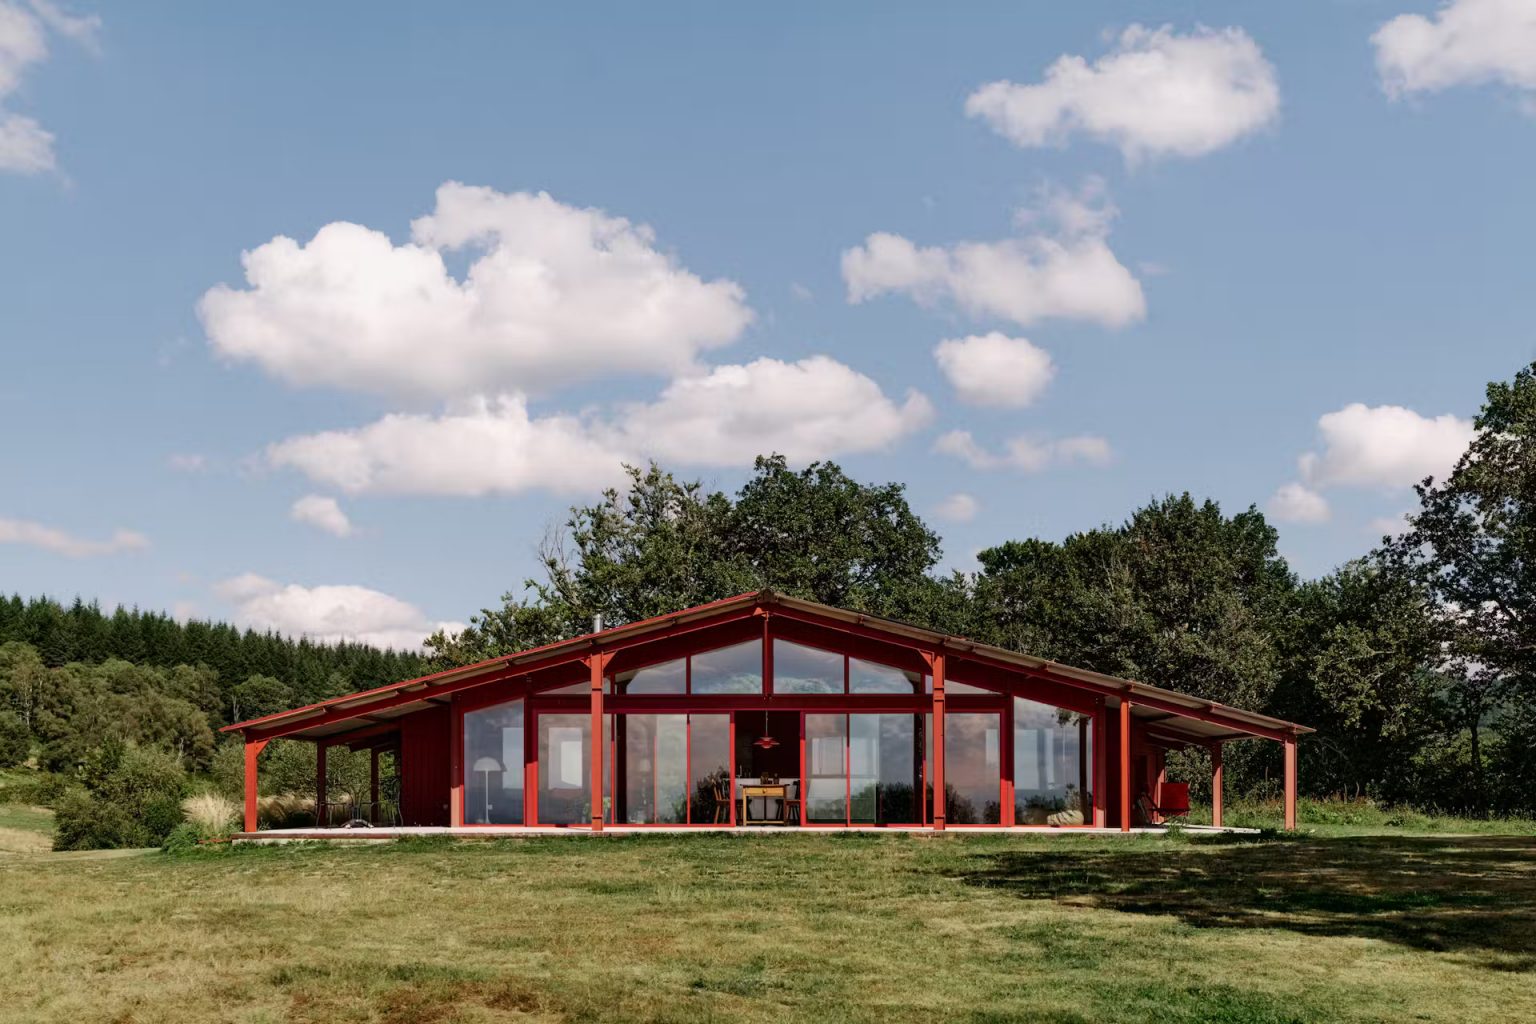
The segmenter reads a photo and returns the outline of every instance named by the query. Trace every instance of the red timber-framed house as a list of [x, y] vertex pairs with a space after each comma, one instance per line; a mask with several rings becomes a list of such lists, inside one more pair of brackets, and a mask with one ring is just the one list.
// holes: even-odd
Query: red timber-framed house
[[[1221, 826], [1222, 750], [1228, 742], [1261, 738], [1284, 745], [1284, 825], [1295, 826], [1296, 742], [1306, 727], [1156, 687], [1079, 669], [889, 620], [761, 591], [233, 725], [245, 740], [245, 837], [258, 833], [257, 780], [261, 750], [274, 738], [317, 744], [317, 825], [370, 824], [377, 836], [446, 829], [481, 834], [550, 829], [803, 827], [1117, 829], [1156, 823], [1180, 798], [1162, 768], [1167, 750], [1203, 746], [1213, 755], [1212, 824]], [[336, 747], [372, 751], [373, 792], [326, 797], [325, 751]], [[381, 799], [380, 757], [391, 767]]]

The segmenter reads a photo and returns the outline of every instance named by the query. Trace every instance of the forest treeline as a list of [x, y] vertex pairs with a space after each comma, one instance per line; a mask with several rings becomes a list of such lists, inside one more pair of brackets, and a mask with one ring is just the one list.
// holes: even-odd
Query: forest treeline
[[[976, 571], [940, 573], [940, 538], [910, 506], [901, 483], [860, 483], [829, 462], [793, 470], [781, 456], [763, 457], [736, 493], [713, 492], [655, 466], [631, 469], [629, 484], [572, 513], [541, 550], [540, 575], [473, 617], [463, 633], [428, 637], [425, 655], [319, 644], [150, 613], [14, 598], [0, 601], [0, 767], [28, 760], [51, 775], [56, 789], [75, 787], [79, 845], [142, 842], [128, 817], [97, 830], [89, 809], [121, 808], [130, 794], [181, 771], [238, 787], [238, 751], [214, 731], [228, 722], [584, 633], [596, 614], [617, 625], [762, 587], [901, 620], [1301, 722], [1318, 730], [1300, 741], [1301, 787], [1310, 796], [1344, 794], [1426, 809], [1477, 814], [1536, 813], [1536, 369], [1535, 365], [1488, 387], [1471, 446], [1443, 480], [1423, 480], [1405, 531], [1319, 579], [1301, 580], [1278, 552], [1278, 532], [1254, 506], [1227, 513], [1216, 502], [1173, 491], [1123, 519], [1056, 540], [1008, 539], [980, 552]], [[1272, 796], [1280, 775], [1277, 744], [1229, 743], [1225, 775], [1233, 795]], [[1174, 766], [1200, 789], [1208, 776], [1198, 754]], [[310, 776], [297, 760], [285, 776], [300, 787]], [[1021, 487], [1021, 502], [1050, 500], [1046, 493]]]

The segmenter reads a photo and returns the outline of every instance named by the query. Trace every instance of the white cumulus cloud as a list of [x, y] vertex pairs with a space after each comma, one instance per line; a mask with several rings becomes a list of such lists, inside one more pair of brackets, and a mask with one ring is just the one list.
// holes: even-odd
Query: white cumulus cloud
[[1270, 499], [1266, 507], [1271, 516], [1279, 521], [1312, 524], [1326, 522], [1332, 513], [1325, 497], [1299, 482], [1291, 482], [1281, 486]]
[[8, 110], [4, 104], [19, 87], [28, 70], [48, 58], [48, 34], [52, 32], [94, 49], [100, 22], [97, 17], [74, 17], [47, 0], [30, 0], [26, 3], [0, 1], [0, 170], [27, 174], [52, 170], [56, 165], [53, 135], [34, 119]]
[[352, 525], [348, 517], [334, 498], [317, 495], [306, 495], [296, 500], [290, 508], [290, 515], [293, 520], [310, 525], [339, 537], [348, 537], [352, 532]]
[[1029, 405], [1043, 392], [1055, 375], [1055, 367], [1049, 354], [1026, 339], [1009, 337], [997, 331], [984, 335], [942, 340], [934, 350], [934, 358], [963, 401], [984, 406], [1023, 407]]
[[[450, 182], [437, 189], [435, 211], [411, 223], [412, 241], [397, 246], [384, 233], [344, 221], [326, 225], [305, 245], [282, 235], [242, 255], [247, 287], [215, 286], [204, 295], [198, 309], [212, 347], [227, 358], [250, 361], [291, 384], [362, 390], [418, 399], [454, 399], [482, 393], [533, 392], [604, 374], [633, 372], [673, 374], [693, 368], [700, 352], [735, 341], [753, 317], [740, 286], [728, 280], [703, 281], [657, 247], [652, 229], [597, 210], [566, 205], [543, 193], [508, 193]], [[443, 256], [462, 251], [471, 259], [462, 279], [451, 274]]]
[[1499, 83], [1526, 94], [1529, 109], [1536, 100], [1536, 4], [1528, 0], [1451, 0], [1429, 17], [1418, 14], [1402, 14], [1383, 24], [1371, 38], [1376, 50], [1376, 64], [1384, 90], [1393, 97], [1419, 92], [1433, 92], [1460, 85]]
[[979, 511], [979, 502], [971, 495], [960, 491], [948, 496], [935, 508], [934, 513], [940, 519], [960, 523], [971, 522]]
[[1012, 469], [1029, 473], [1040, 472], [1053, 467], [1074, 464], [1106, 466], [1114, 455], [1108, 441], [1098, 436], [1081, 435], [1062, 438], [1016, 437], [1005, 442], [1001, 452], [992, 452], [983, 447], [967, 430], [953, 430], [939, 437], [934, 444], [934, 450], [960, 459], [976, 470]]
[[1102, 183], [1094, 180], [1079, 194], [1049, 193], [1041, 210], [1023, 210], [1015, 217], [1018, 226], [1029, 231], [1022, 237], [993, 242], [966, 241], [946, 246], [921, 247], [901, 235], [879, 232], [842, 254], [842, 270], [850, 303], [860, 303], [887, 293], [904, 293], [925, 306], [949, 300], [972, 316], [1000, 317], [1025, 326], [1046, 319], [1080, 320], [1119, 328], [1144, 318], [1146, 307], [1141, 285], [1108, 246], [1108, 228], [1117, 211], [1104, 199]]
[[148, 540], [143, 534], [130, 530], [118, 529], [106, 540], [95, 540], [79, 537], [57, 528], [33, 521], [4, 518], [0, 518], [0, 543], [13, 543], [27, 545], [72, 558], [84, 558], [147, 548]]
[[304, 636], [321, 643], [357, 642], [398, 649], [419, 650], [426, 637], [439, 628], [455, 633], [464, 627], [460, 622], [431, 622], [416, 606], [386, 593], [356, 585], [285, 585], [249, 572], [214, 585], [215, 594], [232, 605], [234, 620], [242, 626], [261, 631], [270, 630], [292, 636]]
[[1389, 489], [1406, 487], [1429, 475], [1442, 476], [1449, 472], [1474, 437], [1473, 422], [1448, 414], [1428, 418], [1402, 406], [1370, 406], [1354, 403], [1318, 418], [1318, 431], [1322, 450], [1304, 453], [1297, 461], [1304, 481], [1312, 487], [1347, 486]]
[[794, 363], [765, 358], [674, 380], [654, 402], [620, 404], [606, 416], [532, 415], [522, 396], [481, 397], [456, 403], [441, 415], [393, 414], [362, 427], [290, 438], [270, 446], [266, 455], [272, 465], [297, 469], [314, 480], [350, 493], [399, 493], [467, 496], [537, 490], [584, 493], [622, 481], [622, 463], [638, 464], [651, 457], [680, 466], [733, 466], [775, 450], [796, 462], [883, 448], [932, 420], [932, 403], [915, 391], [899, 402], [885, 395], [875, 381], [826, 356], [815, 356]]
[[1062, 55], [1046, 71], [1043, 81], [1031, 85], [998, 80], [978, 88], [966, 101], [966, 114], [984, 120], [996, 131], [1020, 147], [1059, 146], [1078, 133], [1117, 147], [1128, 161], [1165, 156], [1197, 157], [1221, 149], [1274, 121], [1281, 103], [1275, 71], [1255, 41], [1240, 28], [1213, 29], [1202, 27], [1183, 35], [1166, 26], [1154, 29], [1133, 24], [1122, 32], [1111, 51], [1091, 63], [1082, 56]]

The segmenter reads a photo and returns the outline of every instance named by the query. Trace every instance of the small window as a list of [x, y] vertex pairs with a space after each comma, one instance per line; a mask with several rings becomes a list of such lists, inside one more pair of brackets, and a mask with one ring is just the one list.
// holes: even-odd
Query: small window
[[922, 673], [903, 670], [890, 666], [858, 659], [849, 659], [849, 692], [857, 694], [922, 694], [925, 689], [925, 677]]
[[686, 664], [684, 658], [621, 673], [615, 676], [614, 692], [621, 694], [683, 694], [686, 689]]
[[759, 639], [749, 642], [691, 656], [691, 688], [693, 693], [708, 695], [762, 693], [762, 644]]
[[774, 642], [773, 685], [775, 693], [794, 694], [827, 694], [844, 692], [844, 659], [842, 655], [776, 638]]

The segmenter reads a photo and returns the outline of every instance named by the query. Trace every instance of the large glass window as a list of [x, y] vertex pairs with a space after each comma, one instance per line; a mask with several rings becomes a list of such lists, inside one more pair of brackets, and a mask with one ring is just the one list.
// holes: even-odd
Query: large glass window
[[591, 716], [583, 714], [547, 714], [538, 714], [538, 819], [540, 824], [562, 825], [588, 823], [591, 819]]
[[775, 693], [816, 694], [844, 692], [844, 655], [776, 638], [773, 649], [773, 685]]
[[995, 713], [950, 712], [945, 715], [945, 788], [946, 822], [950, 824], [998, 824], [1001, 819], [1000, 715]]
[[859, 823], [890, 824], [911, 824], [919, 821], [917, 798], [922, 788], [923, 740], [919, 726], [921, 716], [909, 714], [854, 714], [849, 717], [850, 820]]
[[691, 824], [727, 824], [731, 815], [730, 717], [725, 714], [695, 714], [690, 716], [689, 768], [690, 820]]
[[1016, 825], [1072, 826], [1091, 821], [1092, 717], [1015, 696], [1013, 703], [1014, 796]]
[[841, 714], [807, 714], [805, 718], [806, 768], [808, 782], [805, 803], [806, 819], [812, 822], [846, 822], [848, 810], [847, 743], [848, 716]]
[[524, 815], [524, 703], [521, 699], [468, 712], [464, 716], [464, 820], [469, 823], [488, 824], [522, 824]]
[[762, 640], [756, 640], [691, 656], [691, 687], [694, 694], [754, 694], [762, 692]]
[[682, 658], [617, 674], [614, 680], [614, 691], [619, 694], [680, 694], [686, 691], [686, 661]]
[[688, 765], [688, 716], [680, 714], [628, 714], [620, 716], [621, 732], [616, 737], [617, 768], [622, 805], [613, 812], [617, 819], [630, 824], [682, 823], [687, 821], [689, 788]]
[[925, 689], [925, 674], [872, 662], [849, 658], [849, 692], [856, 694], [903, 694], [907, 695], [922, 694]]

